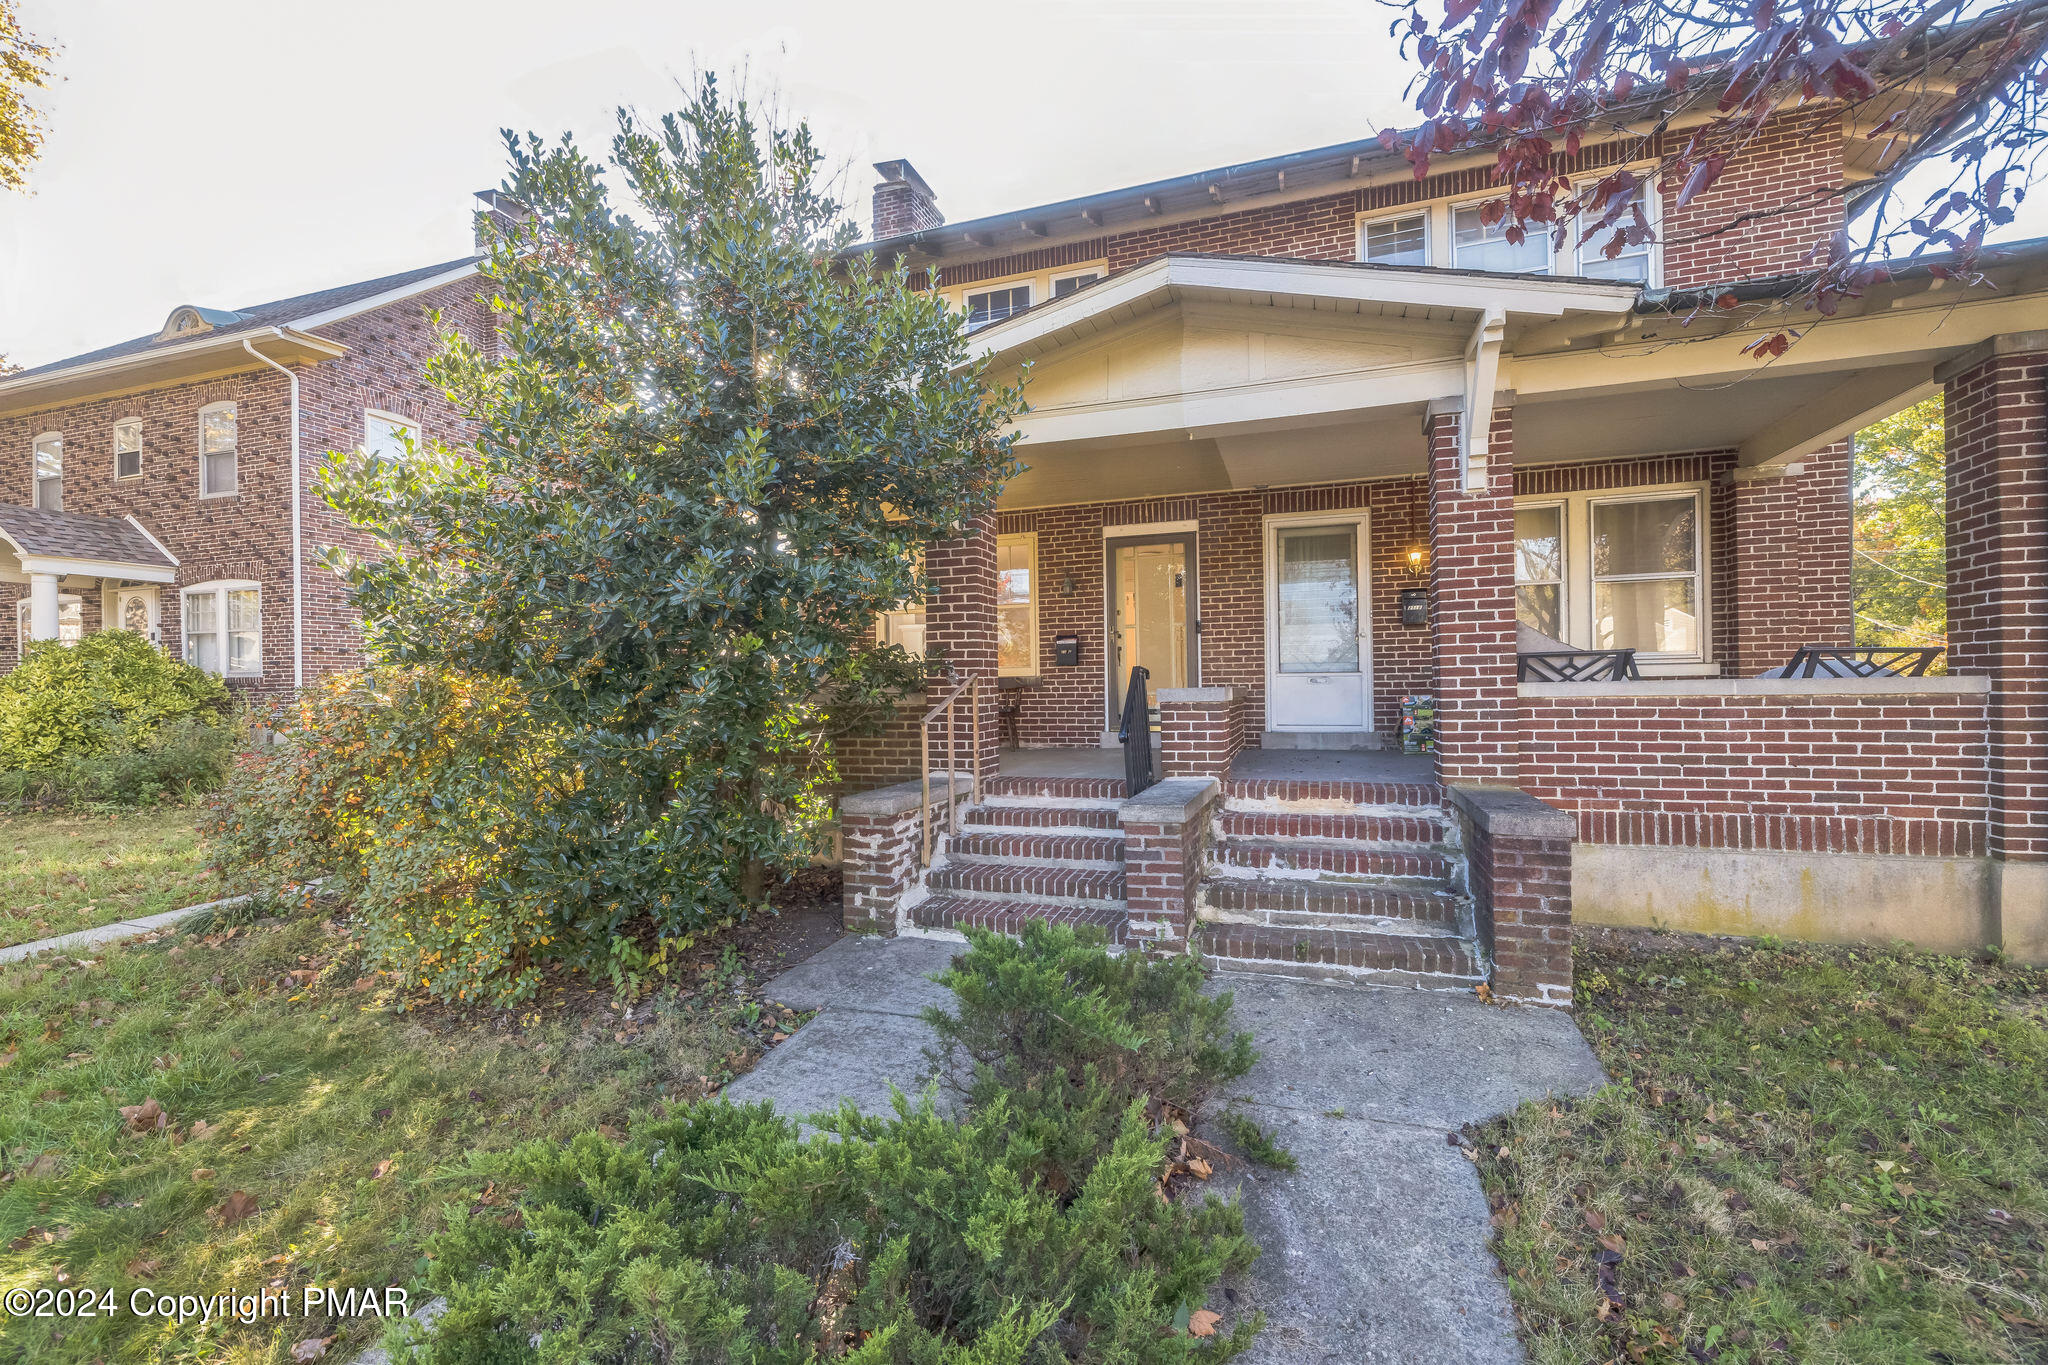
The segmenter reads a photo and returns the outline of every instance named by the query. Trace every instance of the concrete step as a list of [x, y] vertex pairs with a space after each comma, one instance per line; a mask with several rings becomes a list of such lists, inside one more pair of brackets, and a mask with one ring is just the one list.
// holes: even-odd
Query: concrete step
[[1455, 934], [1391, 934], [1360, 930], [1304, 929], [1205, 922], [1199, 928], [1198, 948], [1207, 964], [1218, 970], [1259, 972], [1301, 979], [1348, 980], [1363, 984], [1396, 985], [1429, 989], [1469, 990], [1486, 977], [1476, 945]]
[[912, 922], [925, 929], [952, 929], [983, 928], [1014, 935], [1029, 921], [1091, 926], [1105, 931], [1111, 943], [1124, 943], [1129, 919], [1121, 909], [1048, 905], [1041, 902], [1025, 902], [933, 895], [910, 910]]
[[1223, 837], [1252, 839], [1305, 838], [1416, 844], [1441, 844], [1446, 836], [1446, 823], [1440, 814], [1381, 814], [1373, 815], [1228, 809], [1221, 816], [1219, 827]]
[[983, 782], [983, 799], [1011, 797], [1040, 798], [1074, 798], [1092, 800], [1122, 800], [1126, 794], [1126, 782], [1123, 778], [998, 776]]
[[929, 872], [927, 884], [935, 893], [986, 899], [1023, 898], [1072, 906], [1090, 906], [1122, 910], [1125, 902], [1125, 881], [1122, 866], [1111, 869], [1008, 863], [950, 862]]
[[968, 826], [1058, 829], [1082, 831], [1117, 830], [1117, 804], [1049, 801], [1038, 804], [1016, 804], [1002, 800], [969, 807], [963, 813], [963, 823]]
[[1371, 845], [1348, 841], [1323, 841], [1299, 839], [1225, 839], [1214, 844], [1214, 859], [1222, 868], [1246, 874], [1296, 873], [1331, 878], [1396, 878], [1441, 882], [1450, 875], [1451, 861], [1432, 846], [1419, 844]]
[[1449, 933], [1466, 922], [1466, 899], [1444, 887], [1364, 882], [1339, 883], [1307, 878], [1259, 879], [1210, 876], [1201, 885], [1199, 904], [1203, 913], [1257, 924], [1299, 927], [1336, 927], [1380, 921], [1432, 927]]
[[961, 862], [1013, 862], [1023, 864], [1087, 865], [1119, 870], [1123, 869], [1124, 841], [1121, 834], [1065, 827], [1032, 830], [995, 827], [971, 829], [953, 837], [949, 849], [951, 857]]

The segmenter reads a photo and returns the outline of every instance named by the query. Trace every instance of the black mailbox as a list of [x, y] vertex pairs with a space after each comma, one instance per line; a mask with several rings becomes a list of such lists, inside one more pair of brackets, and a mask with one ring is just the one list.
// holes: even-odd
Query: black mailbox
[[1080, 643], [1078, 635], [1059, 635], [1054, 638], [1053, 661], [1057, 666], [1077, 666], [1080, 662]]
[[1399, 601], [1401, 624], [1405, 626], [1422, 626], [1428, 623], [1427, 589], [1413, 588], [1401, 590]]

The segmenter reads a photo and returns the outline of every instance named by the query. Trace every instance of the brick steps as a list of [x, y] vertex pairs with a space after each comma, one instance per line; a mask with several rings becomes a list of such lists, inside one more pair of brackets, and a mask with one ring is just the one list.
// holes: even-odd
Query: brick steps
[[1389, 814], [1440, 815], [1446, 795], [1439, 784], [1359, 781], [1331, 779], [1257, 779], [1225, 779], [1222, 796], [1230, 809], [1294, 813]]
[[1119, 870], [1123, 869], [1124, 843], [1122, 835], [1063, 826], [1040, 829], [977, 829], [956, 835], [949, 845], [949, 857], [960, 862], [998, 862], [1028, 864], [1086, 864], [1093, 867]]
[[1071, 905], [1091, 905], [1123, 909], [1124, 899], [1124, 872], [1120, 866], [1114, 870], [1005, 863], [949, 863], [931, 870], [927, 882], [933, 891], [980, 896], [986, 898], [1030, 898]]
[[1399, 878], [1441, 882], [1451, 874], [1451, 859], [1432, 845], [1328, 839], [1269, 839], [1223, 838], [1214, 845], [1214, 857], [1223, 875], [1295, 872], [1333, 878]]
[[1128, 919], [1122, 908], [1054, 906], [1038, 901], [1021, 902], [969, 897], [932, 895], [909, 911], [913, 923], [924, 929], [955, 930], [982, 928], [1013, 935], [1018, 934], [1026, 922], [1035, 920], [1101, 928], [1116, 945], [1125, 942]]
[[1228, 920], [1302, 927], [1339, 927], [1379, 921], [1432, 926], [1451, 932], [1460, 928], [1465, 920], [1466, 899], [1440, 885], [1419, 887], [1372, 883], [1339, 883], [1307, 878], [1273, 879], [1210, 878], [1203, 883], [1201, 898], [1203, 912]]
[[1471, 941], [1455, 933], [1401, 934], [1354, 930], [1311, 929], [1204, 922], [1199, 929], [1198, 947], [1205, 962], [1218, 970], [1251, 971], [1303, 979], [1349, 980], [1364, 984], [1394, 985], [1445, 990], [1468, 990], [1486, 977], [1479, 955]]
[[1368, 815], [1225, 808], [1219, 826], [1219, 834], [1230, 839], [1310, 838], [1436, 845], [1445, 839], [1445, 825], [1441, 813], [1389, 814]]
[[1116, 803], [1088, 804], [1078, 802], [1033, 804], [1026, 805], [1003, 802], [990, 802], [967, 808], [963, 813], [963, 823], [968, 826], [983, 826], [1080, 830], [1114, 830], [1118, 828]]
[[1123, 778], [1000, 776], [983, 781], [983, 799], [1014, 797], [1077, 799], [1097, 801], [1121, 801], [1126, 793], [1126, 782]]

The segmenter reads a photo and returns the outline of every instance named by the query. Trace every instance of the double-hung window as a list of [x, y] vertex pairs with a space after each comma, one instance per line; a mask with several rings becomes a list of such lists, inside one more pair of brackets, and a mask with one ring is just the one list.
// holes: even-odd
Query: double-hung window
[[[1606, 203], [1587, 206], [1574, 225], [1568, 250], [1576, 254], [1574, 273], [1586, 277], [1648, 284], [1651, 280], [1651, 239], [1635, 240], [1650, 223], [1649, 181], [1640, 182], [1627, 205], [1610, 225], [1598, 226], [1605, 216]], [[1611, 258], [1607, 253], [1610, 246], [1617, 248]], [[1638, 214], [1643, 215], [1643, 225], [1636, 224]]]
[[230, 496], [238, 493], [238, 453], [237, 408], [234, 402], [218, 402], [202, 407], [199, 412], [200, 492], [202, 497]]
[[1502, 273], [1549, 274], [1552, 268], [1549, 236], [1541, 224], [1531, 223], [1519, 244], [1510, 240], [1508, 234], [1510, 224], [1504, 213], [1497, 222], [1486, 222], [1485, 201], [1453, 206], [1451, 213], [1452, 267]]
[[60, 433], [53, 432], [38, 436], [33, 443], [33, 502], [35, 507], [45, 510], [61, 511], [63, 507], [63, 439]]
[[992, 324], [1029, 308], [1032, 302], [1032, 290], [1029, 284], [1002, 285], [993, 289], [967, 292], [964, 297], [969, 332]]
[[362, 448], [366, 452], [381, 459], [394, 462], [404, 458], [408, 443], [417, 448], [420, 438], [417, 425], [409, 420], [390, 413], [373, 410], [365, 410], [365, 437]]
[[1515, 510], [1517, 612], [1519, 623], [1583, 649], [1634, 649], [1645, 662], [1688, 663], [1706, 659], [1708, 586], [1704, 490], [1695, 486], [1647, 490], [1614, 490], [1519, 502]]
[[998, 670], [999, 675], [1026, 676], [1036, 675], [1037, 613], [1036, 535], [1030, 532], [997, 537], [997, 592]]
[[1419, 212], [1367, 222], [1362, 231], [1362, 259], [1369, 263], [1393, 266], [1424, 266], [1428, 264], [1428, 214]]
[[115, 423], [112, 432], [114, 459], [114, 476], [117, 480], [137, 478], [141, 476], [142, 440], [142, 422], [138, 419], [125, 419]]
[[200, 584], [182, 591], [182, 627], [185, 661], [201, 670], [224, 676], [256, 676], [261, 674], [261, 629], [260, 588], [253, 582], [228, 581]]

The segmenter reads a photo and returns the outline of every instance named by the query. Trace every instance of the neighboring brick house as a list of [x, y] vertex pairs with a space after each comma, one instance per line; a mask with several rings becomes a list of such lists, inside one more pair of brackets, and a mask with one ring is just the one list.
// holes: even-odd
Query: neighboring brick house
[[[325, 547], [370, 548], [311, 489], [326, 453], [368, 447], [395, 454], [407, 432], [417, 439], [462, 440], [463, 419], [422, 375], [441, 342], [430, 312], [480, 345], [490, 345], [491, 320], [475, 289], [476, 259], [468, 258], [233, 311], [180, 305], [156, 333], [0, 378], [0, 468], [14, 471], [0, 479], [0, 671], [13, 667], [30, 636], [63, 638], [118, 625], [139, 629], [246, 695], [281, 696], [301, 682], [363, 662], [362, 631], [340, 580], [316, 561]], [[39, 631], [37, 592], [47, 598]], [[293, 516], [295, 455], [299, 504]]]
[[[2048, 501], [2042, 469], [2048, 242], [2002, 248], [1985, 289], [1964, 290], [1911, 261], [1828, 320], [1794, 317], [1803, 337], [1784, 360], [1762, 367], [1741, 350], [1777, 322], [1695, 308], [1732, 288], [1752, 297], [1789, 282], [1842, 221], [1843, 191], [1886, 153], [1824, 108], [1783, 115], [1697, 204], [1646, 191], [1656, 242], [1612, 259], [1540, 237], [1517, 246], [1482, 219], [1493, 155], [1441, 159], [1425, 181], [1375, 140], [1347, 143], [949, 225], [907, 161], [880, 162], [871, 252], [901, 260], [963, 312], [997, 383], [1027, 377], [1020, 473], [967, 538], [928, 550], [932, 600], [884, 621], [881, 637], [926, 646], [936, 680], [883, 735], [840, 744], [850, 920], [892, 928], [947, 928], [1053, 912], [1263, 966], [1448, 984], [1491, 975], [1500, 994], [1553, 1001], [1569, 991], [1567, 927], [1576, 918], [1831, 938], [1890, 937], [2048, 957]], [[1852, 645], [1850, 435], [1944, 387], [1950, 392], [1952, 645], [1945, 677], [1762, 678], [1806, 646]], [[952, 766], [981, 780], [928, 850], [921, 788], [868, 791], [919, 773], [921, 715], [970, 675], [984, 679], [982, 722]], [[1148, 669], [1167, 794], [1128, 798], [1111, 756], [1132, 665]], [[1643, 681], [1541, 681], [1517, 676], [1536, 651], [1632, 651]], [[1433, 697], [1441, 743], [1426, 759], [1389, 756], [1405, 697]], [[1723, 232], [1731, 202], [1761, 191], [1783, 211]], [[1618, 144], [1590, 144], [1559, 170], [1576, 176], [1620, 164]], [[932, 724], [931, 767], [948, 768], [942, 722]]]

